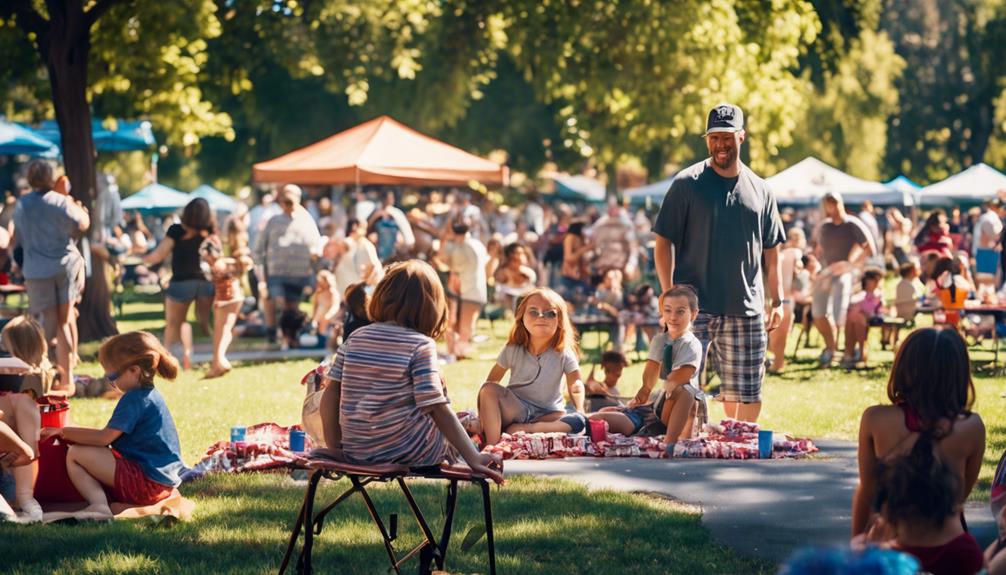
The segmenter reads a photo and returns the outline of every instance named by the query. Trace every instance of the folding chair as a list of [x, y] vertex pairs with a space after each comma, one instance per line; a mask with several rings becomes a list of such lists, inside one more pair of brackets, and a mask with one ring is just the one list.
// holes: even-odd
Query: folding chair
[[[325, 459], [311, 459], [303, 465], [311, 472], [303, 504], [299, 512], [279, 571], [280, 575], [284, 574], [303, 529], [304, 540], [296, 567], [297, 573], [309, 575], [313, 573], [312, 557], [314, 537], [321, 533], [326, 515], [355, 493], [359, 494], [381, 533], [392, 570], [401, 574], [401, 565], [418, 554], [420, 558], [419, 574], [431, 574], [434, 564], [438, 570], [443, 570], [451, 534], [459, 481], [476, 484], [481, 488], [490, 575], [495, 575], [496, 571], [493, 526], [489, 482], [486, 478], [475, 474], [469, 468], [462, 466], [443, 466], [415, 469], [393, 464], [371, 465], [356, 465]], [[425, 540], [399, 559], [392, 542], [397, 538], [397, 514], [390, 515], [390, 525], [386, 527], [365, 487], [374, 482], [396, 482], [407, 501]], [[437, 540], [405, 481], [412, 478], [436, 479], [448, 481], [444, 525], [441, 537]], [[319, 512], [313, 512], [318, 483], [323, 479], [337, 481], [348, 477], [352, 486]]]

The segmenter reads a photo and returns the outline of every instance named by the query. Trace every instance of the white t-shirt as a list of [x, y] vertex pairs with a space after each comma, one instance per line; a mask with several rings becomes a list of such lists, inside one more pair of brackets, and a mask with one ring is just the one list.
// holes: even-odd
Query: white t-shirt
[[997, 214], [990, 210], [986, 210], [979, 218], [976, 226], [974, 246], [972, 252], [976, 253], [978, 248], [993, 248], [998, 241], [1003, 228], [1003, 223]]
[[373, 244], [364, 238], [357, 240], [348, 237], [344, 239], [348, 249], [342, 256], [334, 270], [338, 292], [343, 295], [349, 286], [362, 280], [363, 270], [368, 263], [378, 269], [382, 267]]
[[469, 236], [461, 242], [447, 242], [444, 251], [450, 271], [458, 275], [461, 285], [459, 294], [462, 299], [474, 303], [486, 304], [488, 300], [488, 290], [486, 272], [486, 267], [489, 257], [484, 245], [479, 241]]

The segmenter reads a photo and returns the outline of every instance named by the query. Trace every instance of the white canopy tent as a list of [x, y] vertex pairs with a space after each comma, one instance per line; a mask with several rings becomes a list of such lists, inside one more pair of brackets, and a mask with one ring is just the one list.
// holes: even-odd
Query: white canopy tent
[[920, 193], [920, 204], [924, 206], [950, 206], [965, 203], [980, 203], [995, 197], [1001, 192], [1006, 194], [1006, 175], [984, 163], [978, 163], [957, 174], [923, 188]]
[[914, 200], [910, 193], [893, 189], [881, 183], [858, 178], [845, 173], [813, 157], [808, 157], [773, 176], [766, 180], [780, 204], [793, 205], [814, 205], [828, 192], [839, 193], [846, 204], [856, 204], [868, 201], [881, 205], [914, 205]]
[[638, 187], [631, 188], [624, 190], [623, 195], [632, 204], [644, 204], [648, 203], [659, 206], [669, 189], [674, 177], [672, 177], [653, 183]]

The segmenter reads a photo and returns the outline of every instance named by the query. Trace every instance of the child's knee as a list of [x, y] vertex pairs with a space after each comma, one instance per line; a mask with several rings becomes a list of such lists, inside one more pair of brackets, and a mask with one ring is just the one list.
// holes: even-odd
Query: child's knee
[[485, 382], [479, 390], [478, 396], [480, 400], [498, 400], [502, 398], [505, 388], [498, 383], [490, 382]]

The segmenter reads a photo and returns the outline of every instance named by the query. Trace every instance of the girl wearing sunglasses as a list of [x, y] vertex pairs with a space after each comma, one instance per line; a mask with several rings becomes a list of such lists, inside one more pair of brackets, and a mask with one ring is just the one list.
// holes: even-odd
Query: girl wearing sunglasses
[[[487, 445], [498, 443], [502, 432], [529, 431], [528, 424], [562, 420], [577, 432], [585, 427], [584, 408], [584, 389], [578, 363], [577, 335], [570, 320], [565, 301], [555, 292], [546, 288], [538, 288], [529, 292], [518, 305], [515, 321], [507, 342], [479, 392], [478, 400], [480, 429], [469, 431], [484, 432]], [[576, 412], [571, 414], [565, 412], [562, 390], [563, 377]], [[511, 374], [507, 386], [500, 385], [500, 381], [509, 370]]]
[[163, 396], [154, 387], [154, 375], [170, 379], [177, 377], [178, 363], [154, 335], [146, 332], [133, 332], [111, 337], [100, 348], [98, 358], [106, 373], [106, 379], [124, 393], [104, 429], [72, 427], [41, 429], [41, 439], [57, 436], [71, 444], [67, 454], [67, 472], [73, 485], [89, 503], [83, 511], [64, 514], [79, 519], [103, 520], [112, 518], [109, 501], [138, 505], [151, 505], [168, 497], [180, 483], [180, 474], [184, 468], [177, 431]]

